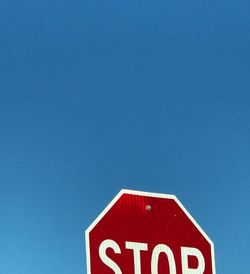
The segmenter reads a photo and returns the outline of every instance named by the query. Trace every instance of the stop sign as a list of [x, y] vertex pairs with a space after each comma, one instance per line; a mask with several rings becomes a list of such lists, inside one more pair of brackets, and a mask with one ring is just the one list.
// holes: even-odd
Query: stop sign
[[215, 274], [214, 248], [213, 243], [180, 202], [174, 195], [169, 195], [126, 190], [121, 190], [118, 194], [90, 226], [86, 231], [86, 244], [87, 266], [88, 274], [199, 274]]

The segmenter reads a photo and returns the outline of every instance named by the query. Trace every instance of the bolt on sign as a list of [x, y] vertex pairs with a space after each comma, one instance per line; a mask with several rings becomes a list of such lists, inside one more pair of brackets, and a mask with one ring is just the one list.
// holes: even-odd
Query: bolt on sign
[[216, 274], [213, 243], [180, 202], [174, 195], [169, 195], [126, 190], [121, 190], [117, 195], [96, 219], [85, 232], [86, 238], [87, 274]]

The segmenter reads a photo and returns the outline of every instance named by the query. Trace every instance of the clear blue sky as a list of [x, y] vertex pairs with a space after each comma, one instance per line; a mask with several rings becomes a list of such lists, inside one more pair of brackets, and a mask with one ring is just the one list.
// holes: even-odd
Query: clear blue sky
[[174, 1], [120, 0], [99, 1], [95, 0], [0, 0], [0, 7], [0, 274], [86, 274], [84, 236], [84, 231], [121, 188], [175, 194], [190, 212], [215, 243], [217, 274], [250, 274], [249, 250], [250, 240], [250, 106], [250, 35], [249, 0]]

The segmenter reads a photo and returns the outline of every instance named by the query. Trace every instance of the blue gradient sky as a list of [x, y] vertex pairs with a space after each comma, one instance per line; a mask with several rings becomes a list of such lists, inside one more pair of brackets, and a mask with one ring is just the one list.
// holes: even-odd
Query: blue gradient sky
[[215, 245], [217, 272], [221, 274], [249, 274], [250, 213], [250, 76], [250, 36], [249, 1], [243, 0], [178, 1], [160, 0], [156, 1], [140, 0], [133, 1], [63, 0], [0, 0], [0, 238], [0, 274], [86, 274], [84, 240], [84, 231], [121, 188], [175, 194], [212, 239]]

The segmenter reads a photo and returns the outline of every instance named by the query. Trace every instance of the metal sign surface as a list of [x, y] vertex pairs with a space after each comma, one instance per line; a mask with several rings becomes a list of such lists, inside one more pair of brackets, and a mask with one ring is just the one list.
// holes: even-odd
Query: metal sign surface
[[180, 202], [174, 195], [169, 195], [135, 191], [129, 190], [121, 190], [117, 195], [85, 232], [86, 238], [87, 274], [179, 274], [216, 274], [215, 268], [214, 251], [213, 243]]

